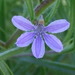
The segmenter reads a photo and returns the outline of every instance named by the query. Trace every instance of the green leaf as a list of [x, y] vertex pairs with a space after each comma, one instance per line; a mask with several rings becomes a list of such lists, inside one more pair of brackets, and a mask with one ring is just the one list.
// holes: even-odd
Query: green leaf
[[66, 36], [64, 40], [64, 42], [68, 42], [68, 39], [69, 41], [74, 33], [75, 27], [75, 12], [74, 14], [75, 10], [75, 0], [70, 0], [70, 7], [69, 12], [70, 14], [69, 19], [70, 23], [70, 27]]
[[23, 52], [28, 48], [12, 48], [14, 49], [10, 49], [5, 51], [1, 53], [0, 54], [0, 60], [3, 60], [8, 58], [16, 54], [21, 54], [19, 53]]
[[46, 15], [45, 19], [46, 25], [49, 23], [56, 13], [60, 3], [60, 0], [56, 0], [52, 6], [51, 7], [51, 11]]
[[[68, 21], [69, 14], [68, 10], [69, 12], [69, 0], [67, 3], [67, 0], [61, 0], [59, 5], [58, 10], [55, 16], [53, 17], [56, 19], [67, 19]], [[63, 15], [63, 13], [64, 13], [64, 14]]]
[[23, 15], [24, 17], [28, 17], [29, 14], [26, 3], [24, 0], [23, 9]]
[[33, 20], [34, 20], [34, 13], [33, 2], [32, 4], [33, 0], [24, 0], [26, 1], [27, 9], [28, 7], [28, 12], [30, 16], [30, 19]]
[[3, 75], [13, 75], [12, 71], [10, 69], [6, 63], [2, 60], [0, 62], [0, 69]]
[[72, 52], [75, 51], [74, 47], [74, 43], [71, 44], [66, 46], [62, 52], [59, 54], [70, 53]]
[[74, 73], [75, 75], [75, 66], [73, 65], [61, 63], [48, 60], [40, 59], [33, 58], [29, 57], [30, 58], [25, 57], [27, 58], [21, 59], [19, 60], [23, 61], [35, 64], [37, 65], [46, 67], [52, 70], [65, 71], [63, 72]]
[[[17, 54], [19, 54], [27, 50], [28, 50], [29, 46], [28, 48], [15, 48], [4, 51], [5, 52], [0, 53], [0, 60], [3, 60], [11, 57]], [[74, 44], [75, 43], [71, 44], [65, 47], [63, 51], [60, 53], [58, 54], [69, 53], [75, 51], [74, 48]]]

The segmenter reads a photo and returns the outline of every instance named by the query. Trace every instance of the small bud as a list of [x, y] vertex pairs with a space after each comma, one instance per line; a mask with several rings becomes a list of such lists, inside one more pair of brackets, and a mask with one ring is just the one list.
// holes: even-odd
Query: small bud
[[44, 24], [44, 20], [42, 14], [39, 19], [38, 25], [39, 24], [45, 25]]

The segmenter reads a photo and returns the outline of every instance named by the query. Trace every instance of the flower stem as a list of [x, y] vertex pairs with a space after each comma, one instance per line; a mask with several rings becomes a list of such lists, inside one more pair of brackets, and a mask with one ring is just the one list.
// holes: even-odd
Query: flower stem
[[[73, 43], [70, 45], [65, 47], [63, 51], [59, 53], [56, 52], [51, 50], [45, 50], [46, 52], [44, 53], [49, 54], [59, 54], [60, 55], [65, 53], [66, 54], [67, 54], [74, 51], [74, 44]], [[12, 57], [14, 58], [27, 56], [33, 56], [32, 53], [23, 53], [25, 54], [21, 54], [13, 56]]]
[[40, 13], [43, 13], [46, 9], [47, 8], [56, 0], [45, 0], [41, 2], [41, 3], [35, 10], [36, 17], [38, 17], [42, 14]]
[[5, 47], [8, 48], [12, 43], [13, 45], [13, 43], [18, 37], [22, 32], [21, 30], [17, 29], [12, 35], [6, 43]]
[[0, 46], [4, 47], [5, 45], [5, 43], [4, 42], [0, 40]]

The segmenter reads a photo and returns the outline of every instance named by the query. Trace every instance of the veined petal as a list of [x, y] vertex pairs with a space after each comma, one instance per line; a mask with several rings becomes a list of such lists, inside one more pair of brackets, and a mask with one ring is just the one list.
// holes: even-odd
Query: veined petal
[[19, 47], [23, 47], [28, 46], [31, 42], [32, 44], [32, 42], [34, 38], [35, 34], [31, 32], [25, 32], [27, 33], [23, 33], [17, 40], [16, 45]]
[[32, 52], [34, 56], [34, 57], [38, 58], [42, 58], [44, 56], [45, 50], [44, 42], [41, 36], [37, 36], [34, 40], [32, 46]]
[[12, 18], [12, 22], [14, 26], [21, 30], [25, 31], [29, 31], [34, 29], [34, 27], [32, 23], [28, 20], [25, 18], [21, 16], [15, 16]]
[[59, 19], [61, 20], [57, 20], [53, 22], [51, 22], [46, 28], [45, 26], [45, 31], [52, 33], [59, 33], [64, 31], [68, 29], [70, 25], [70, 23], [64, 19]]
[[45, 33], [44, 36], [45, 43], [53, 50], [56, 52], [61, 52], [63, 50], [63, 46], [60, 40], [55, 36], [51, 34], [50, 35]]

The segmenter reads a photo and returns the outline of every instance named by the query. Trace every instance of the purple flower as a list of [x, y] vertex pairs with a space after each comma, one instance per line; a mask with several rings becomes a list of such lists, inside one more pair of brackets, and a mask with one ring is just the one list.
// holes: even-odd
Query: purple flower
[[30, 21], [25, 18], [21, 16], [15, 16], [12, 18], [12, 22], [14, 26], [21, 30], [26, 31], [26, 32], [21, 35], [17, 40], [16, 45], [19, 47], [25, 47], [32, 43], [32, 52], [34, 56], [34, 57], [38, 58], [42, 58], [44, 56], [45, 52], [45, 43], [53, 50], [56, 52], [61, 52], [63, 50], [63, 46], [60, 40], [55, 36], [51, 34], [47, 34], [50, 33], [59, 33], [64, 31], [68, 29], [70, 25], [70, 23], [64, 19], [56, 20], [53, 22], [52, 22], [47, 26], [46, 27], [41, 24], [41, 23], [36, 26], [33, 25]]

